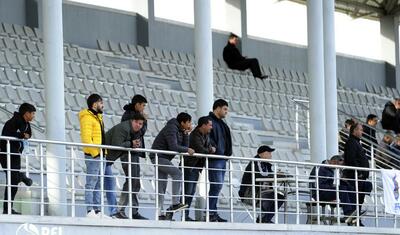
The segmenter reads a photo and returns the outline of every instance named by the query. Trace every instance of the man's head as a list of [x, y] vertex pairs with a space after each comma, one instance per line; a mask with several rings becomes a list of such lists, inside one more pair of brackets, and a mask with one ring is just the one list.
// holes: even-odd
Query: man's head
[[340, 155], [335, 155], [331, 157], [329, 161], [328, 159], [328, 163], [332, 165], [343, 165], [344, 161], [344, 158]]
[[227, 101], [226, 101], [222, 99], [219, 99], [215, 101], [213, 105], [213, 112], [216, 117], [220, 119], [222, 119], [226, 117], [228, 113], [228, 105]]
[[374, 114], [369, 114], [367, 117], [366, 121], [369, 126], [375, 127], [377, 125], [378, 121], [378, 117]]
[[400, 109], [400, 98], [395, 98], [393, 102], [394, 106], [395, 104], [396, 109]]
[[201, 133], [203, 134], [207, 134], [211, 132], [212, 126], [212, 122], [211, 118], [207, 116], [202, 116], [204, 117], [200, 117], [198, 121], [198, 127]]
[[350, 128], [350, 134], [355, 136], [359, 138], [361, 138], [363, 133], [363, 128], [361, 124], [360, 123], [357, 123], [353, 124]]
[[276, 150], [266, 145], [263, 145], [259, 147], [257, 151], [258, 156], [263, 159], [271, 159], [272, 157], [272, 152]]
[[143, 115], [138, 113], [136, 113], [132, 116], [131, 121], [132, 130], [135, 132], [136, 132], [140, 131], [143, 126], [145, 119]]
[[23, 103], [19, 108], [19, 114], [23, 117], [26, 122], [30, 122], [34, 119], [35, 115], [36, 109], [32, 104], [27, 103]]
[[181, 129], [185, 130], [190, 131], [192, 126], [192, 117], [188, 113], [182, 112], [180, 113], [179, 113], [176, 119], [180, 125]]
[[383, 138], [383, 142], [389, 145], [393, 142], [395, 133], [394, 132], [389, 130], [390, 131], [386, 131]]
[[146, 98], [144, 96], [140, 95], [134, 95], [131, 102], [134, 107], [134, 110], [141, 113], [143, 112], [147, 104], [148, 103]]
[[344, 124], [345, 128], [348, 130], [350, 130], [350, 128], [353, 124], [354, 125], [355, 122], [351, 119], [347, 119]]
[[395, 140], [395, 145], [400, 146], [400, 135], [399, 134], [395, 137], [394, 142]]
[[229, 37], [228, 38], [229, 43], [235, 45], [236, 47], [239, 41], [239, 37], [233, 33], [230, 33]]
[[103, 113], [104, 105], [103, 101], [101, 96], [97, 94], [92, 94], [87, 98], [87, 102], [88, 108], [93, 110], [99, 113]]

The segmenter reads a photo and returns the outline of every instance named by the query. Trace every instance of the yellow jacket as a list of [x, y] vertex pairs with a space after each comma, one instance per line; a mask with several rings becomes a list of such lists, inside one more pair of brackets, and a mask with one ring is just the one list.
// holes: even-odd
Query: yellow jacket
[[[93, 113], [87, 109], [85, 109], [79, 112], [80, 128], [81, 142], [87, 144], [101, 144], [102, 140], [102, 134], [101, 125], [103, 125], [103, 121], [102, 114], [97, 114], [97, 116]], [[100, 153], [100, 148], [90, 147], [84, 147], [83, 150], [85, 154], [89, 154], [93, 157], [98, 156]]]

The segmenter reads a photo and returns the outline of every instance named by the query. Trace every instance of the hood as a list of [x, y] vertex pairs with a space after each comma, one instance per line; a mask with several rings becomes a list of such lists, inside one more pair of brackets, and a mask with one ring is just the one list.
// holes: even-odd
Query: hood
[[180, 129], [180, 125], [176, 118], [174, 118], [170, 119], [167, 123], [166, 126], [177, 126], [175, 127], [179, 129], [180, 131], [181, 127]]
[[14, 112], [13, 117], [12, 118], [16, 120], [18, 122], [24, 122], [25, 123], [26, 122], [22, 116], [21, 116], [19, 112]]
[[388, 101], [385, 105], [385, 107], [389, 106], [393, 106], [394, 108], [394, 105], [392, 101]]
[[126, 111], [134, 111], [134, 107], [135, 105], [131, 103], [127, 104], [122, 108]]

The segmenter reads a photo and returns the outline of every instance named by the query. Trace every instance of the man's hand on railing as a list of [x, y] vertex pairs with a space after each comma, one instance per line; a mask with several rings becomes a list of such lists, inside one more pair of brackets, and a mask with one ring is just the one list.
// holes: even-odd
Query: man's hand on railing
[[215, 153], [216, 152], [216, 148], [214, 147], [210, 147], [209, 153]]
[[26, 133], [23, 133], [23, 138], [25, 139], [29, 139], [30, 138], [30, 134]]
[[188, 148], [188, 153], [189, 155], [193, 155], [195, 153], [194, 149], [190, 148]]
[[141, 140], [139, 139], [134, 139], [136, 140], [132, 140], [132, 147], [135, 148], [139, 148], [141, 144]]

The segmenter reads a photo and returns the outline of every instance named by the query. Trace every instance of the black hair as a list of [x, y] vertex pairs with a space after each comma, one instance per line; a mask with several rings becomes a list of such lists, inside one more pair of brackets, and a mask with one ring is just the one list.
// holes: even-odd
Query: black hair
[[229, 38], [230, 39], [235, 38], [239, 38], [236, 34], [232, 33], [230, 33]]
[[353, 119], [348, 119], [345, 121], [345, 125], [349, 125], [350, 126], [354, 125], [354, 123], [355, 123]]
[[96, 94], [91, 94], [87, 99], [87, 104], [89, 109], [92, 108], [93, 104], [97, 102], [102, 100], [102, 97], [100, 95]]
[[228, 104], [227, 101], [226, 101], [222, 99], [219, 99], [215, 101], [213, 105], [213, 110], [215, 110], [219, 107], [222, 107], [227, 106], [228, 108]]
[[138, 113], [134, 113], [131, 117], [131, 120], [140, 120], [145, 121], [146, 120], [144, 116], [142, 114]]
[[354, 130], [356, 129], [358, 125], [362, 125], [359, 123], [353, 123], [355, 124], [351, 125], [350, 130], [350, 134], [353, 134]]
[[213, 120], [211, 118], [207, 116], [202, 116], [204, 117], [200, 117], [198, 120], [198, 126], [200, 127], [204, 125], [206, 125], [211, 121]]
[[344, 161], [344, 159], [342, 155], [335, 155], [331, 157], [330, 160], [331, 161], [336, 161], [334, 160], [339, 161]]
[[182, 122], [186, 123], [184, 122], [191, 121], [192, 119], [192, 118], [190, 114], [183, 112], [182, 112], [178, 114], [176, 120], [177, 118], [178, 123], [181, 124]]
[[36, 108], [31, 104], [27, 103], [24, 103], [20, 105], [19, 110], [20, 115], [22, 115], [22, 117], [25, 113], [30, 112], [28, 113], [35, 112], [36, 112]]
[[367, 117], [366, 122], [367, 120], [367, 124], [369, 120], [370, 121], [378, 117], [376, 116], [378, 115], [373, 114], [369, 114]]
[[138, 94], [134, 96], [133, 95], [131, 102], [134, 106], [136, 104], [139, 103], [148, 103], [146, 98], [143, 96]]

